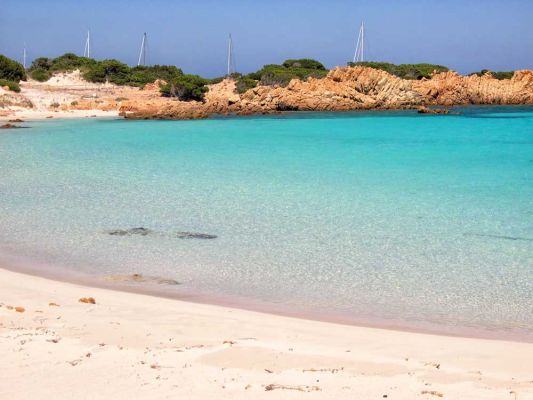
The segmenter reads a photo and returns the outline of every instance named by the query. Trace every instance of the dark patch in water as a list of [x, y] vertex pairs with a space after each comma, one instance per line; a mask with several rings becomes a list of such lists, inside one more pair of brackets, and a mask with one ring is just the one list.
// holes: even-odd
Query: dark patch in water
[[106, 231], [107, 234], [115, 236], [125, 236], [138, 235], [145, 236], [153, 232], [149, 229], [142, 227], [138, 227], [140, 228], [133, 228], [125, 230], [121, 230], [121, 229]]
[[175, 237], [182, 239], [214, 239], [218, 237], [215, 235], [201, 233], [187, 232], [177, 232]]
[[104, 231], [108, 234], [114, 236], [130, 236], [135, 235], [146, 236], [149, 234], [158, 234], [161, 236], [166, 236], [175, 237], [181, 239], [216, 239], [217, 235], [208, 234], [204, 233], [190, 232], [177, 232], [174, 234], [169, 234], [162, 232], [155, 232], [147, 228], [141, 227], [122, 230], [124, 229], [119, 229]]
[[533, 239], [529, 238], [519, 237], [500, 235], [485, 234], [467, 233], [462, 234], [465, 236], [486, 237], [490, 238], [501, 239], [517, 241], [533, 241]]

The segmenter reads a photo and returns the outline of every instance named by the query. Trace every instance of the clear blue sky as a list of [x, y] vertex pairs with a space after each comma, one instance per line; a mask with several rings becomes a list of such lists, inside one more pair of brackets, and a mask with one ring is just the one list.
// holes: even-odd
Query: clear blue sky
[[250, 72], [267, 63], [279, 63], [287, 58], [308, 57], [318, 59], [329, 67], [346, 64], [353, 56], [357, 32], [361, 19], [365, 21], [366, 59], [402, 63], [430, 62], [444, 64], [464, 74], [484, 68], [495, 70], [510, 70], [533, 67], [533, 0], [267, 0], [47, 0], [0, 0], [0, 53], [21, 60], [23, 46], [26, 41], [29, 60], [41, 56], [55, 57], [66, 52], [83, 53], [86, 31], [90, 27], [92, 36], [92, 54], [96, 59], [115, 58], [132, 65], [136, 63], [143, 31], [148, 33], [148, 61], [153, 64], [175, 64], [187, 72], [212, 77], [225, 74], [227, 32], [233, 34], [237, 71]]

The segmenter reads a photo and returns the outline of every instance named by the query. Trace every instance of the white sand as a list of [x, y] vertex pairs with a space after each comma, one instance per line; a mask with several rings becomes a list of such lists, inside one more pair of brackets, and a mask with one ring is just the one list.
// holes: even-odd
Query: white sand
[[16, 119], [20, 119], [24, 121], [55, 119], [84, 118], [119, 117], [119, 112], [115, 110], [107, 111], [93, 109], [91, 110], [71, 110], [51, 111], [43, 110], [21, 109], [11, 110], [8, 115], [0, 115], [0, 122]]
[[[533, 344], [438, 336], [341, 325], [276, 316], [216, 306], [198, 304], [59, 282], [0, 269], [0, 399], [247, 399], [382, 399], [386, 395], [388, 399], [465, 399], [533, 399]], [[80, 303], [77, 299], [90, 296], [96, 298], [96, 305]], [[24, 313], [8, 307], [25, 307]]]

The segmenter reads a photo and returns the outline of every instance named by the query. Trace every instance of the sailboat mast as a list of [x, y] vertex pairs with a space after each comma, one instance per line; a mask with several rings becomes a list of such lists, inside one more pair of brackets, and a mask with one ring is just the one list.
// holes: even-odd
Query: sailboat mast
[[364, 60], [364, 21], [362, 21], [361, 26], [361, 62], [365, 61]]
[[141, 61], [142, 61], [142, 65], [146, 65], [146, 43], [147, 35], [146, 31], [143, 35], [140, 51], [138, 61], [138, 66], [141, 65]]
[[231, 74], [231, 67], [232, 49], [232, 39], [231, 34], [229, 34], [228, 47], [227, 69], [227, 76], [230, 76]]
[[364, 22], [362, 22], [359, 31], [356, 47], [354, 55], [353, 60], [354, 63], [359, 62], [363, 62], [364, 60]]
[[89, 58], [90, 58], [90, 29], [89, 31], [88, 29], [87, 34], [85, 45], [83, 56]]
[[23, 55], [23, 66], [25, 70], [26, 68], [26, 45], [24, 42]]

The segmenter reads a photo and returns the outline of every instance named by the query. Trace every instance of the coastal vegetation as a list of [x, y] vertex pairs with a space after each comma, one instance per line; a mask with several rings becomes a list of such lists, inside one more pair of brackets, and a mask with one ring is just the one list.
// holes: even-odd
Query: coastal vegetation
[[319, 78], [323, 78], [328, 72], [324, 65], [318, 61], [311, 59], [289, 59], [280, 64], [268, 64], [263, 66], [260, 70], [244, 75], [239, 73], [233, 73], [230, 77], [236, 80], [237, 90], [240, 94], [259, 85], [276, 86], [285, 86], [293, 79], [305, 80], [309, 77]]
[[5, 55], [0, 55], [0, 87], [8, 87], [10, 91], [20, 92], [20, 88], [19, 83], [22, 80], [26, 80], [26, 74], [24, 69], [22, 65], [14, 60], [4, 56]]
[[482, 69], [481, 71], [475, 72], [469, 75], [473, 75], [482, 76], [488, 73], [490, 73], [491, 74], [493, 78], [500, 80], [506, 79], [510, 79], [514, 76], [514, 71], [496, 71], [498, 72], [491, 71], [487, 69]]
[[309, 77], [320, 78], [324, 77], [328, 72], [324, 66], [318, 61], [310, 59], [290, 59], [285, 61], [281, 65], [273, 64], [269, 64], [264, 66], [259, 70], [253, 73], [246, 75], [247, 78], [256, 80], [263, 85], [271, 85], [286, 86], [294, 78], [304, 80]]
[[208, 79], [203, 78], [197, 75], [185, 74], [182, 73], [170, 80], [160, 88], [161, 94], [166, 97], [177, 97], [179, 100], [186, 101], [194, 100], [199, 101], [204, 101], [204, 96], [208, 89], [206, 85], [210, 83]]
[[366, 62], [349, 62], [348, 65], [352, 67], [360, 66], [383, 70], [402, 79], [419, 80], [424, 78], [429, 79], [434, 72], [445, 72], [449, 70], [447, 67], [440, 65], [424, 63], [416, 64], [398, 64], [400, 65], [384, 62], [364, 61]]
[[29, 69], [30, 76], [34, 79], [42, 82], [48, 80], [55, 72], [70, 72], [79, 69], [86, 80], [92, 82], [99, 83], [110, 82], [119, 85], [125, 85], [141, 87], [158, 79], [168, 81], [177, 77], [183, 73], [180, 69], [174, 66], [163, 66], [159, 65], [130, 67], [126, 64], [114, 59], [99, 61], [90, 58], [78, 56], [72, 53], [68, 53], [56, 58], [41, 57], [34, 60]]
[[18, 82], [8, 80], [4, 79], [0, 79], [0, 87], [9, 87], [7, 88], [11, 91], [17, 92], [20, 92], [20, 86]]

